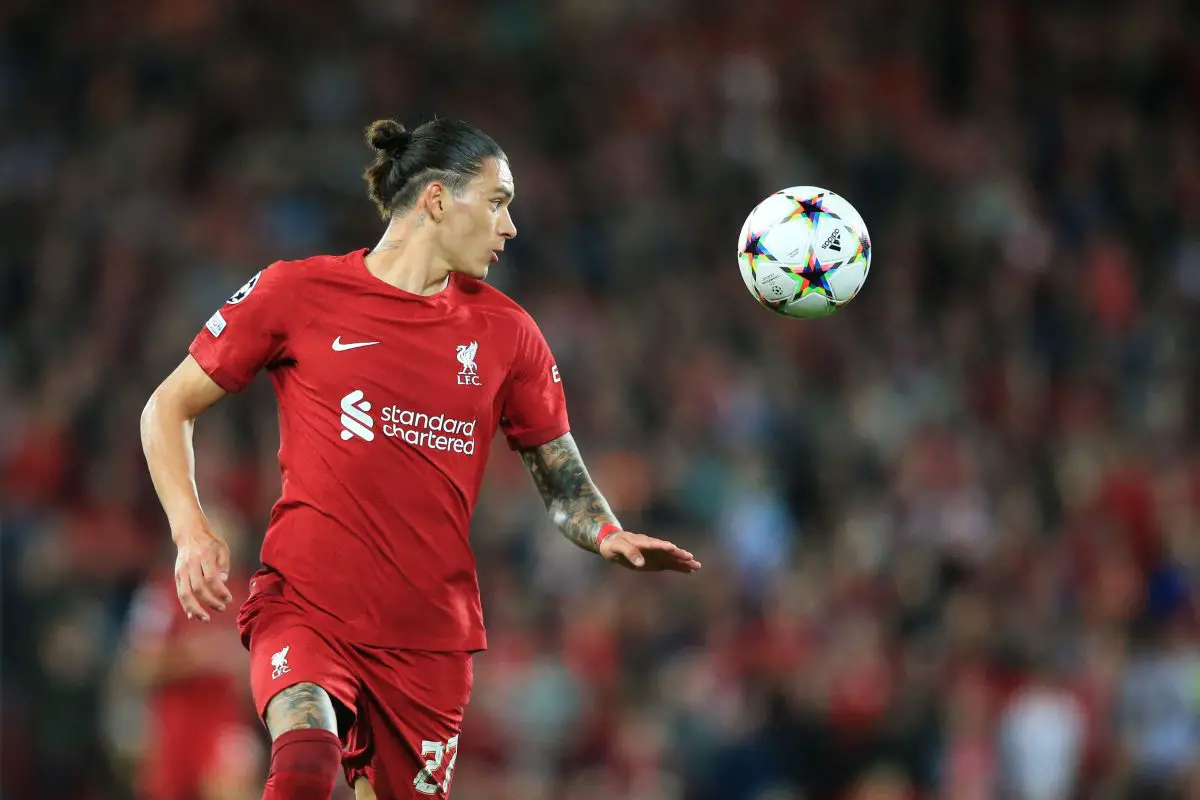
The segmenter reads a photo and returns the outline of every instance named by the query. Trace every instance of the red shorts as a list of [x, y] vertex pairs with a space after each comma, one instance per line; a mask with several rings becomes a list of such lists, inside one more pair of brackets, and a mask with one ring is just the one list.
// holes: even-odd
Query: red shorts
[[448, 798], [455, 764], [462, 720], [473, 682], [472, 657], [469, 652], [437, 652], [374, 647], [352, 644], [314, 624], [313, 614], [292, 595], [280, 577], [257, 575], [238, 617], [239, 627], [250, 652], [252, 692], [258, 713], [264, 718], [268, 702], [281, 690], [299, 683], [313, 683], [325, 689], [353, 718], [339, 723], [339, 734], [343, 743], [343, 767], [350, 786], [360, 777], [366, 777], [380, 798]]

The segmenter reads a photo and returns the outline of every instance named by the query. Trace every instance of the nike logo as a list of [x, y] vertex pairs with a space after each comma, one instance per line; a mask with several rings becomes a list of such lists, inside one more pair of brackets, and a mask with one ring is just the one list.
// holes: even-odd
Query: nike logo
[[339, 352], [379, 344], [380, 342], [376, 341], [347, 343], [342, 343], [339, 336], [332, 342], [332, 348], [335, 352]]

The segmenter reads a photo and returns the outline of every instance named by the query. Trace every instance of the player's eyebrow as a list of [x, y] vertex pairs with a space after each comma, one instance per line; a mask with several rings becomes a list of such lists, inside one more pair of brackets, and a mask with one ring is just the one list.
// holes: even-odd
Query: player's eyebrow
[[506, 199], [511, 200], [514, 195], [513, 189], [507, 186], [501, 185], [493, 189], [493, 193], [503, 195]]

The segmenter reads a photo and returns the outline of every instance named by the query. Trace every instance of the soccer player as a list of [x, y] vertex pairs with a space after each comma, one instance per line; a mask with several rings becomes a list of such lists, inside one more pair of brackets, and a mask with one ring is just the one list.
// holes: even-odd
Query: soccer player
[[243, 389], [260, 369], [269, 370], [279, 405], [282, 487], [261, 549], [261, 564], [237, 619], [250, 654], [252, 694], [273, 741], [265, 798], [328, 799], [340, 768], [359, 798], [423, 798], [449, 795], [464, 707], [472, 685], [472, 654], [486, 647], [469, 525], [493, 435], [499, 428], [526, 465], [556, 526], [572, 543], [632, 570], [693, 572], [701, 567], [692, 554], [665, 541], [624, 530], [590, 477], [570, 432], [560, 372], [536, 324], [522, 308], [482, 280], [516, 231], [510, 211], [515, 186], [506, 155], [487, 134], [463, 122], [439, 118], [409, 132], [393, 120], [376, 121], [366, 135], [377, 156], [363, 177], [388, 227], [374, 249], [272, 264], [252, 277], [206, 322], [180, 366], [155, 390], [142, 415], [142, 440], [150, 472], [177, 546], [175, 577], [178, 599], [189, 616], [205, 623], [229, 605], [227, 546], [205, 518], [194, 481], [191, 435], [195, 418], [227, 393]]
[[167, 565], [153, 572], [138, 590], [130, 610], [120, 663], [124, 681], [143, 696], [147, 709], [147, 723], [135, 796], [141, 800], [245, 800], [261, 777], [261, 735], [254, 727], [244, 683], [244, 657], [232, 619], [228, 625], [197, 626], [189, 624], [176, 596], [172, 570]]

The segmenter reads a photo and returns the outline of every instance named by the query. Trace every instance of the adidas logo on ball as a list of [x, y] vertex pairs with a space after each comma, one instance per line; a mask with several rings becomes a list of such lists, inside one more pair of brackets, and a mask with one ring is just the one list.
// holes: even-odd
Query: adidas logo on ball
[[831, 235], [826, 239], [822, 246], [825, 249], [832, 250], [837, 252], [841, 251], [841, 227], [835, 229]]

